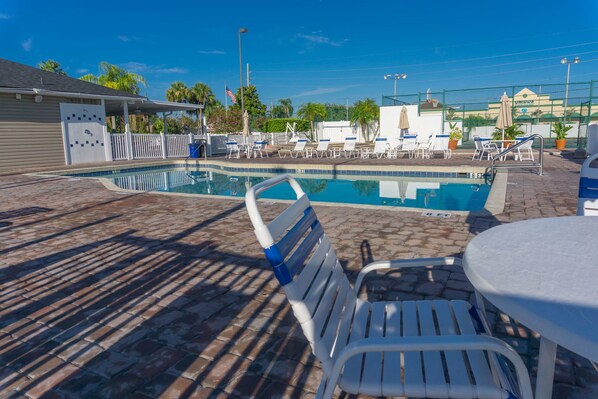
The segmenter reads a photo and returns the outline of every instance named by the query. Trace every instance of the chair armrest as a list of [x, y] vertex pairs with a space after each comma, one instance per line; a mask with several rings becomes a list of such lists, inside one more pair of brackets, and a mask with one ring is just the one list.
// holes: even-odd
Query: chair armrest
[[376, 270], [387, 269], [396, 269], [429, 266], [441, 266], [450, 265], [461, 266], [462, 262], [461, 258], [451, 257], [439, 257], [435, 258], [428, 258], [408, 259], [381, 261], [376, 261], [365, 266], [359, 273], [353, 290], [358, 293], [361, 285], [366, 274]]
[[457, 336], [444, 335], [446, 336], [384, 337], [377, 337], [360, 339], [349, 344], [340, 352], [334, 361], [333, 367], [327, 382], [323, 397], [331, 397], [345, 363], [352, 357], [356, 355], [371, 352], [393, 352], [432, 351], [450, 351], [479, 350], [497, 353], [508, 359], [515, 368], [520, 390], [522, 395], [522, 399], [533, 399], [532, 391], [527, 368], [518, 354], [512, 347], [498, 338], [482, 335]]
[[496, 143], [482, 143], [483, 147], [487, 149], [494, 149], [498, 150], [498, 147]]

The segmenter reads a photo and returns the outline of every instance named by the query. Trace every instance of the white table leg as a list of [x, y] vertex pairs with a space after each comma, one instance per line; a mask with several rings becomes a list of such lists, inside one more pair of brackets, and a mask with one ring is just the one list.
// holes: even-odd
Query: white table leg
[[537, 399], [551, 399], [552, 397], [553, 384], [557, 344], [541, 336], [537, 373], [535, 397]]

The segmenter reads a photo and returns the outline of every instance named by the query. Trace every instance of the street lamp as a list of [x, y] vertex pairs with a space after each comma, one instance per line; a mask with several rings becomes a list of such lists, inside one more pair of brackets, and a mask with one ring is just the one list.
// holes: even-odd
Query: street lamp
[[239, 54], [240, 78], [241, 98], [241, 110], [242, 110], [241, 114], [243, 117], [244, 113], [244, 103], [243, 82], [242, 60], [242, 51], [241, 34], [247, 33], [248, 32], [247, 28], [240, 28], [238, 31]]
[[580, 61], [580, 57], [575, 57], [572, 61], [568, 61], [566, 57], [561, 58], [561, 64], [566, 64], [567, 66], [566, 88], [565, 98], [564, 103], [564, 122], [566, 122], [567, 111], [568, 95], [570, 68], [571, 64], [578, 64]]
[[405, 79], [407, 78], [407, 74], [388, 74], [383, 76], [385, 80], [392, 79], [394, 80], [394, 84], [393, 101], [396, 101], [396, 84], [397, 80], [401, 79]]

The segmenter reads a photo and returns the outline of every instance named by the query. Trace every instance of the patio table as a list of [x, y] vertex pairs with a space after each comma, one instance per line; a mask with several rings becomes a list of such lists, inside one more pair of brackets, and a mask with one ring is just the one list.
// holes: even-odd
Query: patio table
[[481, 233], [470, 242], [465, 250], [463, 263], [464, 271], [478, 292], [497, 307], [515, 319], [541, 335], [535, 399], [551, 398], [557, 344], [594, 362], [598, 362], [598, 286], [596, 246], [596, 233], [598, 229], [598, 217], [582, 217], [574, 216], [529, 220], [498, 226]]

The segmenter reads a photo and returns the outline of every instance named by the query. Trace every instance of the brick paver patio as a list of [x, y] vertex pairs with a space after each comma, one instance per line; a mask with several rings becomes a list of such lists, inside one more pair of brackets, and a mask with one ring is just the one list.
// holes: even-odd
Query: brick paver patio
[[[57, 398], [101, 397], [105, 398], [312, 397], [322, 373], [311, 353], [259, 248], [241, 201], [112, 192], [96, 181], [6, 174], [0, 176], [0, 281], [2, 285], [0, 300], [0, 397]], [[544, 178], [528, 172], [510, 172], [505, 213], [492, 217], [453, 216], [449, 219], [426, 218], [415, 212], [325, 207], [315, 208], [344, 265], [353, 279], [363, 264], [380, 259], [460, 255], [471, 237], [494, 225], [530, 218], [575, 214], [579, 161], [548, 155]], [[461, 269], [446, 267], [438, 269], [396, 272], [369, 279], [363, 294], [371, 299], [460, 298], [473, 301], [472, 289]], [[554, 398], [588, 398], [598, 396], [598, 374], [588, 361], [565, 350], [558, 351]], [[538, 351], [538, 336], [495, 309], [491, 314], [496, 334], [513, 345], [526, 361], [533, 379]], [[285, 205], [270, 203], [264, 205], [271, 216], [279, 212]], [[469, 163], [465, 155], [450, 161], [456, 165]], [[444, 160], [430, 160], [427, 164], [442, 164]]]

